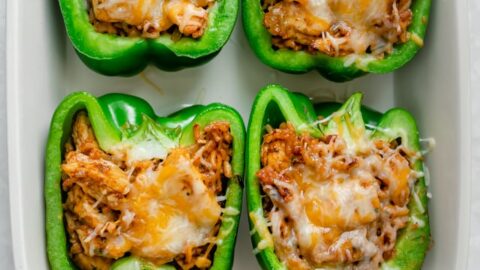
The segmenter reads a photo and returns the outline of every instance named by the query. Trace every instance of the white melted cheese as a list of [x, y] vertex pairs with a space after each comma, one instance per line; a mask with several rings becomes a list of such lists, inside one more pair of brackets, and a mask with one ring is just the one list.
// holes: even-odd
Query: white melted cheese
[[333, 250], [342, 250], [342, 245], [349, 241], [353, 247], [361, 251], [365, 257], [369, 258], [375, 255], [378, 251], [378, 247], [367, 239], [367, 232], [365, 228], [359, 229], [342, 233], [339, 239], [335, 243], [332, 247]]
[[328, 0], [328, 4], [330, 9], [337, 19], [346, 22], [350, 25], [353, 25], [360, 29], [366, 29], [370, 28], [372, 22], [383, 19], [382, 18], [386, 15], [388, 10], [388, 6], [391, 1], [387, 0]]
[[[93, 0], [93, 9], [95, 14], [95, 18], [104, 22], [124, 22], [130, 25], [139, 26], [147, 30], [151, 28], [157, 31], [165, 31], [173, 24], [178, 25], [180, 32], [184, 33], [185, 27], [201, 27], [203, 24], [203, 19], [208, 16], [208, 12], [200, 6], [196, 6], [192, 1], [179, 0], [107, 0], [101, 1], [97, 0]], [[204, 5], [208, 0], [204, 4], [202, 1], [201, 5]]]
[[167, 261], [184, 252], [187, 247], [201, 246], [207, 243], [209, 235], [220, 218], [222, 210], [216, 199], [215, 193], [209, 191], [203, 182], [199, 173], [182, 150], [173, 150], [164, 163], [161, 168], [157, 169], [150, 177], [142, 177], [133, 182], [131, 191], [123, 211], [126, 219], [134, 219], [131, 227], [127, 233], [129, 237], [137, 240], [137, 244], [132, 247], [132, 254], [142, 257], [159, 259]]
[[369, 223], [377, 218], [377, 212], [379, 205], [379, 200], [377, 195], [378, 189], [376, 185], [372, 185], [368, 187], [364, 187], [357, 181], [351, 179], [342, 183], [336, 183], [328, 182], [316, 185], [303, 190], [305, 199], [304, 204], [307, 210], [307, 214], [312, 222], [320, 226], [339, 226], [347, 228], [352, 228]]
[[[330, 36], [326, 36], [334, 46], [343, 43], [348, 42], [349, 47], [353, 50], [353, 55], [358, 54], [363, 55], [369, 46], [374, 45], [371, 49], [374, 51], [378, 50], [382, 51], [384, 47], [391, 46], [385, 42], [381, 36], [375, 30], [375, 25], [389, 16], [389, 5], [391, 5], [391, 1], [385, 0], [298, 0], [299, 3], [303, 4], [316, 22], [323, 22], [323, 31], [327, 31], [334, 23], [339, 22], [346, 23], [352, 30], [348, 39], [336, 39]], [[350, 58], [347, 62], [349, 65], [355, 62], [355, 58]], [[369, 63], [358, 62], [364, 65]]]
[[[358, 228], [376, 219], [378, 209], [380, 205], [377, 193], [379, 187], [375, 184], [363, 186], [361, 180], [366, 181], [365, 177], [352, 178], [337, 182], [319, 181], [312, 172], [305, 173], [301, 182], [294, 185], [289, 189], [293, 194], [292, 199], [287, 202], [281, 202], [282, 210], [291, 218], [300, 251], [313, 261], [321, 262], [333, 251], [343, 249], [343, 244], [348, 241], [354, 247], [361, 251], [367, 258], [377, 252], [377, 247], [366, 238], [366, 231]], [[337, 235], [335, 241], [329, 245], [332, 234]], [[275, 190], [268, 191], [270, 198]]]
[[[382, 206], [379, 197], [380, 187], [375, 176], [378, 172], [382, 172], [381, 177], [390, 183], [390, 190], [392, 198], [396, 200], [404, 194], [398, 191], [403, 190], [418, 177], [411, 170], [406, 161], [400, 162], [394, 155], [384, 161], [377, 155], [372, 154], [357, 160], [357, 166], [349, 174], [336, 172], [328, 179], [323, 179], [314, 169], [306, 166], [302, 168], [302, 177], [298, 178], [292, 183], [273, 179], [275, 185], [289, 190], [290, 198], [285, 201], [278, 193], [277, 189], [271, 188], [264, 189], [265, 191], [282, 213], [292, 221], [296, 242], [294, 246], [298, 246], [302, 255], [315, 264], [319, 264], [332, 258], [332, 254], [337, 254], [341, 257], [348, 246], [360, 252], [365, 261], [375, 256], [379, 251], [379, 247], [367, 237], [367, 226], [380, 218], [379, 214]], [[271, 213], [272, 231], [277, 239], [279, 239], [279, 229], [275, 227], [281, 217]], [[323, 157], [326, 170], [331, 170], [332, 157], [328, 155]], [[421, 220], [413, 219], [419, 226], [423, 226]], [[369, 143], [368, 147], [375, 147]]]
[[110, 152], [117, 157], [121, 157], [122, 155], [126, 155], [125, 159], [126, 159], [127, 164], [132, 164], [137, 161], [148, 160], [156, 158], [157, 159], [165, 159], [169, 153], [170, 149], [161, 144], [157, 141], [151, 140], [144, 140], [133, 143], [127, 141], [120, 143], [113, 148]]
[[308, 0], [304, 1], [298, 1], [305, 4], [312, 17], [316, 19], [315, 21], [319, 23], [319, 25], [323, 26], [323, 31], [324, 31], [328, 30], [329, 26], [329, 25], [333, 23], [335, 19], [335, 16], [331, 10], [328, 4], [328, 0]]
[[414, 215], [412, 215], [410, 219], [412, 223], [416, 225], [421, 228], [425, 226], [425, 224], [424, 220], [423, 220], [418, 217]]
[[252, 235], [256, 232], [262, 239], [255, 248], [254, 251], [255, 254], [266, 248], [271, 247], [273, 247], [273, 241], [272, 236], [269, 231], [268, 228], [266, 220], [263, 216], [262, 213], [261, 209], [256, 210], [258, 211], [253, 211], [249, 213], [250, 220], [252, 221], [253, 225], [252, 231], [251, 233]]
[[151, 22], [155, 28], [159, 28], [163, 17], [163, 0], [105, 0], [103, 1], [95, 0], [92, 1], [96, 18], [108, 22], [125, 22], [132, 25], [141, 25], [145, 22]]

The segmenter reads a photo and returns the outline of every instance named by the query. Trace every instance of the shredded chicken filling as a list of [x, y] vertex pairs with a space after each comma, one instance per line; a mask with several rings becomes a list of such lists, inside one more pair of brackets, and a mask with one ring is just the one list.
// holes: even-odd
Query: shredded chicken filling
[[214, 4], [214, 0], [106, 0], [90, 0], [90, 7], [89, 9], [90, 21], [94, 26], [97, 32], [115, 34], [123, 36], [141, 36], [147, 38], [158, 38], [163, 32], [170, 31], [172, 34], [172, 39], [178, 39], [182, 36], [190, 36], [197, 39], [203, 35], [207, 26], [209, 9]]
[[64, 213], [70, 245], [70, 256], [80, 269], [108, 269], [114, 260], [129, 255], [140, 257], [158, 265], [170, 262], [183, 269], [199, 268], [204, 269], [210, 267], [223, 208], [218, 197], [224, 196], [225, 188], [224, 179], [233, 177], [230, 163], [232, 139], [228, 122], [216, 122], [206, 126], [203, 130], [197, 124], [194, 128], [195, 144], [189, 147], [172, 149], [165, 160], [153, 159], [137, 161], [130, 164], [125, 160], [126, 155], [114, 155], [107, 153], [100, 148], [95, 137], [86, 113], [80, 111], [74, 123], [72, 137], [66, 144], [65, 158], [62, 167], [63, 176], [62, 187], [66, 195], [64, 206]]
[[409, 37], [407, 29], [412, 20], [411, 0], [263, 0], [262, 5], [265, 12], [264, 24], [272, 36], [272, 42], [275, 48], [287, 48], [295, 50], [305, 50], [313, 53], [319, 52], [332, 56], [343, 56], [351, 54], [363, 55], [367, 53], [380, 58], [392, 52], [394, 44], [407, 42]]
[[340, 136], [330, 135], [323, 138], [314, 138], [307, 134], [298, 135], [291, 124], [284, 123], [277, 129], [272, 129], [264, 135], [261, 153], [262, 169], [256, 173], [265, 195], [264, 205], [274, 242], [275, 252], [289, 269], [312, 269], [329, 267], [347, 269], [379, 269], [382, 263], [394, 255], [398, 231], [406, 226], [409, 219], [409, 210], [407, 206], [414, 185], [419, 176], [412, 166], [417, 153], [406, 149], [402, 144], [395, 141], [390, 143], [380, 140], [370, 141], [370, 146], [357, 153], [348, 152], [346, 143]]

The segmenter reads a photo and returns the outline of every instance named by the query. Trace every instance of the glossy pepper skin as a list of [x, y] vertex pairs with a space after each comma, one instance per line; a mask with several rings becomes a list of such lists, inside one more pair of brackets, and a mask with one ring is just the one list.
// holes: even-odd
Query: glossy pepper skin
[[[76, 92], [66, 97], [56, 109], [51, 122], [45, 158], [46, 162], [44, 191], [46, 210], [47, 253], [51, 269], [56, 270], [76, 269], [68, 254], [68, 242], [64, 224], [62, 203], [61, 174], [61, 166], [64, 154], [64, 145], [71, 133], [75, 114], [81, 110], [86, 110], [94, 131], [95, 136], [101, 148], [107, 152], [121, 142], [134, 144], [146, 139], [150, 140], [154, 139], [167, 150], [179, 146], [187, 146], [194, 143], [193, 126], [197, 124], [202, 128], [215, 121], [229, 121], [231, 133], [233, 137], [231, 166], [234, 177], [228, 181], [226, 192], [226, 206], [241, 212], [243, 187], [241, 180], [243, 176], [244, 164], [244, 150], [245, 128], [242, 118], [235, 110], [228, 106], [216, 103], [205, 106], [197, 105], [183, 109], [166, 117], [156, 116], [151, 106], [144, 100], [133, 96], [122, 94], [110, 94], [97, 98], [86, 92]], [[217, 243], [211, 269], [230, 269], [233, 262], [233, 254], [240, 215], [233, 213], [224, 213], [218, 236], [222, 240]], [[137, 258], [129, 257], [117, 261], [112, 267], [113, 270], [167, 269], [174, 268], [170, 266], [155, 267]]]
[[[252, 109], [247, 134], [246, 171], [246, 189], [250, 228], [255, 232], [251, 238], [254, 249], [258, 252], [256, 257], [263, 269], [286, 269], [275, 255], [271, 234], [266, 226], [265, 214], [263, 210], [260, 185], [256, 174], [261, 167], [261, 147], [263, 135], [267, 124], [275, 128], [282, 122], [290, 122], [299, 133], [307, 132], [313, 136], [318, 137], [330, 134], [337, 134], [337, 122], [342, 124], [347, 133], [352, 130], [363, 132], [369, 130], [371, 139], [380, 139], [390, 141], [401, 138], [402, 143], [408, 148], [415, 151], [420, 151], [419, 136], [415, 121], [411, 114], [402, 109], [394, 108], [382, 114], [361, 106], [362, 94], [356, 93], [342, 105], [334, 103], [321, 104], [314, 106], [308, 98], [302, 94], [290, 92], [278, 85], [269, 85], [260, 91], [257, 96]], [[410, 217], [414, 217], [425, 226], [418, 226], [410, 220], [406, 228], [400, 231], [395, 247], [395, 256], [384, 263], [392, 269], [412, 270], [420, 269], [430, 244], [430, 230], [427, 209], [427, 190], [423, 176], [416, 182], [414, 190], [418, 197], [420, 206], [413, 197], [412, 193], [408, 207], [410, 211]], [[327, 117], [334, 113], [339, 117], [337, 121], [330, 121], [325, 125], [318, 125], [318, 116]], [[423, 171], [423, 162], [419, 159], [413, 166], [416, 171]], [[346, 136], [342, 136], [348, 143]]]
[[246, 35], [251, 47], [257, 56], [263, 63], [281, 71], [291, 73], [304, 73], [315, 69], [323, 76], [329, 80], [339, 82], [348, 81], [368, 73], [386, 73], [391, 72], [401, 67], [411, 60], [422, 46], [426, 30], [430, 12], [431, 0], [413, 0], [411, 8], [413, 15], [411, 24], [408, 29], [410, 36], [409, 40], [405, 43], [396, 45], [392, 53], [382, 59], [374, 60], [363, 60], [359, 58], [351, 64], [348, 63], [349, 57], [332, 57], [322, 53], [311, 54], [304, 51], [295, 51], [287, 49], [273, 49], [270, 34], [267, 30], [263, 22], [264, 18], [264, 12], [261, 7], [261, 0], [242, 0], [242, 8], [243, 24]]
[[228, 40], [235, 24], [239, 7], [239, 0], [218, 0], [210, 11], [207, 28], [201, 38], [195, 39], [184, 37], [177, 41], [172, 41], [170, 34], [166, 33], [155, 39], [146, 39], [138, 37], [121, 37], [117, 35], [98, 33], [89, 21], [86, 0], [59, 0], [59, 2], [67, 33], [77, 53], [81, 59], [88, 67], [97, 72], [106, 75], [117, 75], [126, 76], [133, 75], [143, 70], [149, 62], [153, 62], [160, 69], [171, 71], [179, 70], [186, 67], [196, 66], [205, 63], [214, 57], [218, 53]]

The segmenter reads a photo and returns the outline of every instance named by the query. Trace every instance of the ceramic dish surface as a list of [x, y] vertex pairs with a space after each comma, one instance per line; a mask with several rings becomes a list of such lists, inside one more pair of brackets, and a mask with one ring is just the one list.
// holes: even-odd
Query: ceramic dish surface
[[[327, 81], [314, 71], [301, 75], [291, 75], [276, 71], [264, 65], [256, 58], [248, 45], [239, 19], [232, 37], [217, 57], [205, 65], [176, 72], [165, 72], [151, 66], [135, 77], [106, 77], [89, 70], [76, 55], [67, 37], [57, 2], [48, 0], [29, 1], [25, 0], [12, 0], [7, 3], [7, 79], [8, 146], [12, 234], [16, 269], [48, 269], [45, 238], [43, 185], [44, 181], [44, 155], [50, 121], [53, 112], [64, 96], [73, 91], [86, 90], [98, 95], [114, 92], [133, 94], [146, 99], [156, 110], [159, 115], [167, 114], [187, 105], [198, 103], [206, 104], [217, 101], [233, 106], [240, 112], [247, 124], [253, 98], [259, 89], [270, 83], [278, 83], [294, 91], [300, 91], [310, 96], [316, 101], [344, 101], [353, 91], [365, 92], [364, 104], [382, 112], [397, 105], [406, 108], [416, 117], [422, 138], [434, 137], [437, 145], [426, 159], [430, 174], [430, 191], [433, 195], [429, 205], [433, 244], [424, 264], [424, 269], [465, 269], [468, 257], [470, 188], [470, 96], [468, 84], [468, 54], [466, 1], [434, 1], [425, 46], [412, 61], [399, 71], [384, 75], [370, 75], [342, 84]], [[259, 269], [251, 244], [244, 204], [234, 260], [234, 269]]]

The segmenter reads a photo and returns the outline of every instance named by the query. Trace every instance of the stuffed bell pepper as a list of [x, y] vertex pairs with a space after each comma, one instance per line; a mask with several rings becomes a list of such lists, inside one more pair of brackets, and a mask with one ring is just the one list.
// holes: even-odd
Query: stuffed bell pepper
[[362, 94], [356, 92], [342, 105], [331, 104], [319, 105], [315, 110], [307, 96], [289, 92], [278, 85], [271, 85], [260, 91], [254, 103], [249, 124], [247, 146], [247, 194], [249, 217], [253, 247], [258, 260], [263, 269], [396, 269], [409, 270], [420, 269], [430, 243], [430, 230], [427, 209], [427, 195], [417, 127], [413, 117], [405, 110], [396, 108], [381, 114], [361, 107]]
[[282, 71], [293, 73], [302, 73], [315, 69], [328, 79], [335, 81], [347, 81], [367, 73], [387, 73], [399, 68], [411, 60], [424, 43], [424, 38], [428, 20], [431, 0], [243, 0], [242, 7], [244, 28], [252, 49], [265, 64]]
[[242, 179], [244, 164], [244, 124], [238, 113], [231, 108], [221, 104], [199, 105], [186, 108], [167, 117], [156, 116], [150, 105], [140, 98], [122, 94], [110, 94], [97, 98], [85, 92], [78, 92], [67, 96], [55, 111], [51, 124], [46, 153], [45, 197], [46, 213], [47, 249], [50, 266], [52, 270], [89, 269], [138, 270], [145, 269], [230, 269], [233, 261], [233, 254], [242, 202]]
[[227, 41], [235, 25], [239, 4], [238, 0], [167, 0], [163, 1], [155, 0], [136, 1], [126, 0], [59, 0], [61, 10], [67, 31], [74, 48], [81, 59], [88, 67], [104, 75], [132, 75], [144, 69], [148, 62], [152, 62], [161, 69], [168, 70], [176, 70], [205, 63], [216, 55]]

